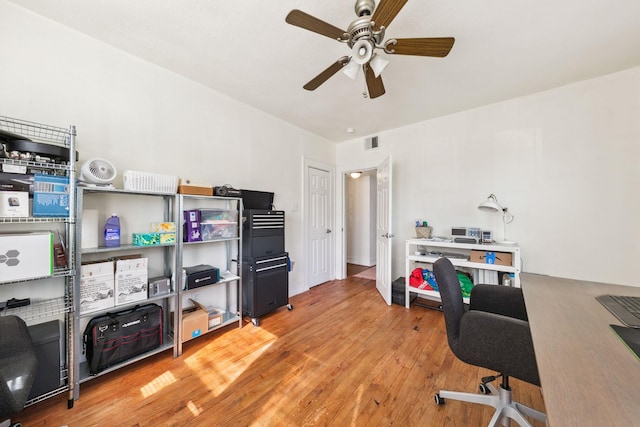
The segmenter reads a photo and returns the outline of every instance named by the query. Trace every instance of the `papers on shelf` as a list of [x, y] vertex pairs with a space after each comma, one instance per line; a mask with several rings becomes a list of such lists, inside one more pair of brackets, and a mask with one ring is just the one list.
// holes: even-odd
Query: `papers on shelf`
[[425, 241], [438, 242], [452, 242], [452, 239], [450, 238], [438, 236], [434, 236], [432, 237], [424, 240], [427, 240]]

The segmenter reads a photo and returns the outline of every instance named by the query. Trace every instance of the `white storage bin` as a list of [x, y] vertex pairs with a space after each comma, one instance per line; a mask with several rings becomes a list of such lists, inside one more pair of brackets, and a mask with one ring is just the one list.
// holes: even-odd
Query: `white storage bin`
[[158, 193], [177, 193], [178, 176], [169, 176], [144, 172], [132, 171], [128, 170], [123, 173], [124, 190]]

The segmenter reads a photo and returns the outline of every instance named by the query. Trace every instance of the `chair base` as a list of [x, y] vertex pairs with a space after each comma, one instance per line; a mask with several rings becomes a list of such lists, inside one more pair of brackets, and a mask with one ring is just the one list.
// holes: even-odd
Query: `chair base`
[[535, 419], [546, 423], [547, 418], [545, 414], [520, 403], [512, 401], [511, 396], [511, 390], [500, 387], [500, 391], [490, 383], [485, 386], [490, 390], [491, 394], [483, 394], [467, 393], [441, 390], [436, 396], [436, 403], [440, 404], [444, 404], [444, 399], [450, 399], [491, 406], [496, 409], [494, 415], [488, 425], [488, 427], [496, 427], [501, 421], [504, 426], [509, 427], [511, 419], [515, 420], [521, 427], [533, 427], [524, 416], [529, 416]]

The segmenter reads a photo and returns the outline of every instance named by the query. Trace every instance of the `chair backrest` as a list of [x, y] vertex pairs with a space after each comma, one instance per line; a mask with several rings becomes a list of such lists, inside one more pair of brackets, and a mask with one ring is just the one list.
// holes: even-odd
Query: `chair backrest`
[[434, 274], [441, 297], [449, 346], [455, 351], [456, 346], [459, 336], [461, 320], [465, 312], [464, 302], [457, 274], [455, 268], [449, 259], [443, 257], [434, 262]]
[[[486, 317], [496, 317], [491, 321], [497, 330], [484, 330], [470, 340], [466, 332], [464, 343], [460, 338], [463, 317], [469, 315], [465, 307], [456, 270], [448, 258], [440, 258], [434, 264], [434, 273], [442, 301], [449, 347], [458, 358], [467, 363], [503, 373], [533, 384], [540, 385], [534, 350], [528, 323], [524, 320], [481, 310], [472, 312], [481, 313], [486, 322]], [[505, 302], [515, 303], [519, 300], [524, 312], [524, 303], [520, 295], [519, 299], [507, 298]], [[503, 331], [508, 337], [508, 347], [500, 341], [506, 341], [502, 339], [496, 339]]]
[[[22, 410], [26, 402], [35, 377], [37, 366], [37, 358], [28, 329], [23, 319], [10, 315], [0, 317], [0, 422], [5, 417], [10, 416]], [[20, 387], [13, 387], [14, 384], [20, 384]]]

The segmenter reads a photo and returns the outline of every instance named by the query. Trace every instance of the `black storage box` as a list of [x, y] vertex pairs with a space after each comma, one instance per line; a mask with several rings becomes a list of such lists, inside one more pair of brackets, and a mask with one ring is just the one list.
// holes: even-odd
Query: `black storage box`
[[185, 285], [187, 290], [196, 288], [216, 283], [220, 281], [220, 273], [219, 269], [209, 265], [203, 264], [184, 268], [186, 275]]
[[37, 369], [33, 385], [29, 394], [28, 399], [32, 399], [50, 392], [62, 386], [60, 377], [61, 367], [61, 346], [60, 342], [61, 332], [61, 322], [57, 320], [47, 322], [30, 326], [28, 327], [36, 353], [37, 361]]
[[[400, 305], [405, 306], [405, 297], [406, 295], [405, 290], [405, 286], [406, 286], [404, 277], [400, 277], [392, 282], [392, 303]], [[414, 301], [417, 297], [417, 293], [410, 292], [410, 303]]]
[[34, 178], [33, 174], [26, 174], [8, 173], [0, 172], [0, 191], [10, 191], [29, 192], [32, 196], [33, 192], [33, 188]]
[[243, 258], [242, 268], [243, 272], [242, 288], [243, 314], [255, 319], [265, 314], [272, 312], [278, 308], [288, 304], [288, 295], [289, 291], [288, 286], [288, 266], [289, 264], [288, 253], [284, 252], [270, 257], [250, 258]]

